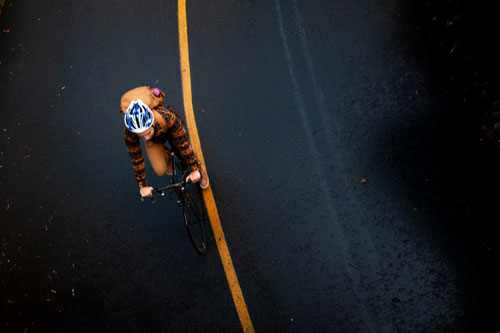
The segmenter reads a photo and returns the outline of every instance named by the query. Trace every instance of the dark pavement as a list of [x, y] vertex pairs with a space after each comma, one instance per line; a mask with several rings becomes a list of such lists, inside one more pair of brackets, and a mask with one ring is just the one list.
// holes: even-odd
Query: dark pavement
[[[274, 0], [265, 2], [235, 1], [188, 2], [187, 12], [194, 109], [205, 159], [221, 221], [255, 331], [392, 331], [458, 331], [499, 329], [493, 253], [481, 243], [480, 217], [470, 215], [468, 184], [477, 179], [471, 158], [493, 165], [475, 150], [473, 132], [457, 136], [471, 124], [456, 116], [456, 107], [445, 86], [421, 35], [415, 30], [414, 8], [404, 1], [388, 0], [357, 2], [343, 0], [307, 2]], [[2, 330], [24, 331], [237, 331], [241, 328], [214, 243], [205, 257], [198, 256], [187, 239], [179, 211], [172, 202], [141, 203], [122, 136], [122, 117], [117, 113], [120, 94], [138, 85], [155, 85], [167, 92], [167, 103], [183, 111], [177, 32], [177, 3], [146, 0], [139, 4], [127, 1], [95, 2], [16, 2], [2, 10], [1, 35], [0, 92], [4, 103], [0, 116], [1, 225], [0, 292]], [[165, 181], [147, 168], [149, 183], [161, 186]]]

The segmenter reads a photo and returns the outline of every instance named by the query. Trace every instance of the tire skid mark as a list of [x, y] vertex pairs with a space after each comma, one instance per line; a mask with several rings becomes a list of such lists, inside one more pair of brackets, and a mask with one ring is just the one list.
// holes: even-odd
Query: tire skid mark
[[[329, 147], [329, 151], [334, 151], [334, 146], [331, 139], [336, 139], [338, 143], [341, 135], [341, 131], [339, 126], [339, 122], [334, 122], [336, 131], [335, 135], [327, 124], [330, 124], [330, 118], [326, 109], [323, 91], [318, 84], [314, 67], [314, 63], [308, 48], [306, 34], [302, 24], [302, 20], [297, 5], [297, 0], [292, 0], [296, 24], [301, 43], [303, 53], [310, 78], [313, 84], [314, 91], [318, 102], [318, 107], [320, 114], [322, 129], [327, 139], [326, 143]], [[380, 263], [378, 255], [372, 239], [365, 227], [361, 226], [360, 231], [367, 244], [368, 249], [367, 253], [374, 257], [367, 260], [369, 266], [373, 277], [375, 277]], [[351, 187], [347, 183], [345, 178], [341, 178], [343, 193], [347, 196], [349, 200], [355, 207], [351, 210], [357, 213], [362, 220], [366, 221], [367, 219], [365, 212], [362, 206], [355, 196]], [[339, 158], [338, 154], [333, 154], [335, 165], [340, 171], [341, 174], [345, 174], [347, 169], [345, 165], [344, 160]]]
[[[299, 86], [296, 72], [287, 39], [282, 16], [281, 7], [278, 0], [274, 0], [278, 18], [279, 29], [284, 50], [284, 54], [290, 76], [292, 82], [294, 95], [300, 116], [311, 151], [312, 156], [315, 162], [314, 164], [316, 172], [320, 179], [325, 179], [322, 171], [320, 154], [315, 140], [312, 134], [311, 122], [307, 114], [307, 110], [305, 102]], [[341, 250], [344, 265], [351, 281], [356, 281], [357, 286], [361, 284], [359, 277], [352, 268], [349, 260], [350, 256], [345, 239], [345, 234], [339, 222], [339, 214], [334, 207], [333, 199], [325, 182], [320, 182], [320, 187], [325, 197], [329, 214], [331, 218], [329, 222], [337, 245], [338, 243]], [[375, 331], [371, 324], [370, 316], [359, 291], [355, 288], [353, 288], [356, 298], [360, 300], [359, 305], [360, 315], [366, 327], [370, 331]], [[324, 104], [324, 100], [316, 82], [314, 74], [315, 90], [320, 102]], [[312, 62], [309, 55], [308, 66], [308, 71], [313, 71]], [[323, 106], [322, 115], [322, 121], [325, 116], [325, 109]], [[301, 37], [303, 45], [305, 47], [305, 38]], [[335, 154], [336, 162], [340, 160]], [[337, 125], [337, 131], [339, 134], [339, 129]], [[295, 13], [298, 11], [294, 8]]]

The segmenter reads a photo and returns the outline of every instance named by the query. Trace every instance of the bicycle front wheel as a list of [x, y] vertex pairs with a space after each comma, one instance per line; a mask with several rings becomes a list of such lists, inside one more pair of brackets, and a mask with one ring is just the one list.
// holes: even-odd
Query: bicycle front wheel
[[186, 202], [183, 208], [184, 217], [185, 223], [189, 237], [194, 247], [199, 254], [205, 254], [207, 251], [207, 235], [205, 222], [206, 220], [206, 215], [204, 207], [201, 196], [195, 198], [190, 192], [186, 192]]

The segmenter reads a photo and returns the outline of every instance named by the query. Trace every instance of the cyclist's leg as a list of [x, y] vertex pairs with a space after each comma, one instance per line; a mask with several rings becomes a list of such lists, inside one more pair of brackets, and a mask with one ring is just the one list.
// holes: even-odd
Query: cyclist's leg
[[166, 164], [167, 167], [166, 172], [168, 175], [172, 175], [173, 171], [173, 166], [171, 154], [171, 150], [164, 146], [164, 152]]
[[208, 175], [205, 169], [201, 164], [199, 161], [198, 166], [198, 168], [201, 175], [200, 187], [203, 189], [204, 189], [208, 188], [209, 184], [209, 180]]
[[155, 172], [158, 176], [162, 176], [166, 174], [171, 174], [171, 162], [167, 161], [167, 157], [165, 153], [165, 147], [160, 143], [156, 143], [152, 141], [146, 141], [145, 143], [147, 155], [150, 162]]
[[209, 178], [205, 169], [201, 162], [196, 158], [197, 162], [197, 167], [201, 177], [199, 183], [200, 187], [203, 189], [204, 189], [208, 188], [209, 184]]

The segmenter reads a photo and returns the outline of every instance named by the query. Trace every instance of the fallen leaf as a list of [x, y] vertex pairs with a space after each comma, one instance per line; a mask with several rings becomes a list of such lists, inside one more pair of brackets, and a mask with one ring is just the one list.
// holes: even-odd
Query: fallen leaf
[[366, 179], [365, 178], [361, 178], [360, 181], [360, 183], [366, 183]]
[[3, 32], [5, 33], [9, 33], [10, 31], [10, 29], [4, 29]]

